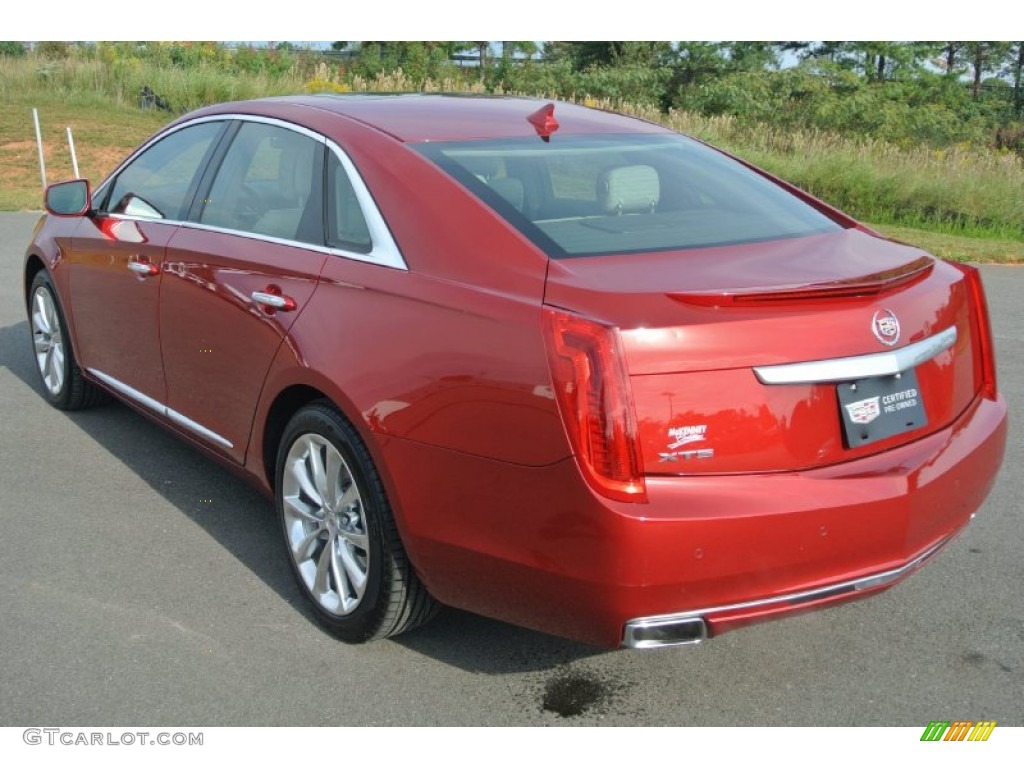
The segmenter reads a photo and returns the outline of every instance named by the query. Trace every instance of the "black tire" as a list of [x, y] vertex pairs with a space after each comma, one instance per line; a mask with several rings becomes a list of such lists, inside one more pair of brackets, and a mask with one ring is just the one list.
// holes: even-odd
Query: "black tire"
[[104, 392], [84, 377], [75, 357], [63, 311], [49, 275], [45, 270], [40, 270], [33, 279], [28, 294], [29, 329], [32, 336], [33, 352], [44, 398], [54, 406], [62, 410], [72, 411], [91, 407], [104, 402], [108, 399]]
[[360, 643], [392, 636], [411, 629], [431, 619], [439, 607], [416, 576], [403, 547], [378, 472], [360, 436], [331, 402], [321, 399], [299, 410], [287, 425], [277, 452], [275, 496], [286, 554], [300, 589], [309, 601], [318, 619], [336, 636], [348, 643]]

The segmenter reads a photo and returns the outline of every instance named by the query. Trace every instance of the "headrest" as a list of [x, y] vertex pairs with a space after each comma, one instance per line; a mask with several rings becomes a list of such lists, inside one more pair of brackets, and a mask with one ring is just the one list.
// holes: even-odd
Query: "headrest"
[[597, 184], [597, 197], [606, 213], [631, 213], [652, 212], [658, 204], [660, 196], [660, 185], [658, 175], [655, 169], [648, 165], [633, 165], [618, 167], [605, 171], [599, 176]]

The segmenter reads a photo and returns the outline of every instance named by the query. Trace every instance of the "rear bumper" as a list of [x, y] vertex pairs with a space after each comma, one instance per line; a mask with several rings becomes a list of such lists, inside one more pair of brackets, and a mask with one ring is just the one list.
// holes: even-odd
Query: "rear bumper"
[[444, 603], [544, 631], [603, 646], [640, 646], [635, 629], [666, 619], [703, 619], [703, 629], [687, 623], [691, 642], [749, 622], [851, 599], [886, 588], [914, 570], [963, 527], [991, 490], [1003, 455], [1006, 438], [1006, 406], [1002, 400], [977, 399], [948, 429], [882, 454], [807, 472], [648, 478], [648, 504], [619, 503], [596, 496], [587, 487], [571, 459], [541, 468], [518, 467], [391, 439], [382, 447], [396, 481], [391, 489], [416, 489], [397, 498], [396, 510], [410, 556], [431, 592]]
[[743, 603], [705, 608], [681, 613], [639, 618], [626, 622], [622, 645], [631, 648], [650, 648], [699, 643], [710, 636], [708, 627], [723, 622], [761, 618], [765, 618], [776, 612], [787, 612], [821, 606], [839, 599], [850, 599], [883, 589], [904, 578], [922, 565], [948, 542], [947, 537], [901, 567], [840, 583], [748, 601]]

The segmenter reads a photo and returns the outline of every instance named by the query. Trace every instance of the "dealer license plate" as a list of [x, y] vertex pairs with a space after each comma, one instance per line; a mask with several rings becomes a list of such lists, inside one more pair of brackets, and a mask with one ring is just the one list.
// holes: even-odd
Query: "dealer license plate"
[[837, 389], [843, 426], [845, 447], [854, 448], [919, 428], [928, 423], [915, 371], [909, 370], [893, 376], [874, 377], [837, 384]]

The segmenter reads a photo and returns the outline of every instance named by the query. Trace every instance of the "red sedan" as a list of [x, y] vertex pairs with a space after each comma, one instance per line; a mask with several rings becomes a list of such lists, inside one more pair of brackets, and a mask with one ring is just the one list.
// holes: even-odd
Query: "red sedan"
[[276, 501], [287, 557], [317, 616], [346, 642], [396, 635], [430, 618], [439, 602], [589, 643], [649, 647], [696, 642], [744, 622], [861, 596], [887, 587], [922, 564], [963, 527], [991, 489], [1006, 441], [1006, 406], [998, 393], [985, 297], [978, 272], [882, 237], [820, 201], [724, 153], [650, 123], [575, 106], [514, 98], [367, 95], [290, 97], [214, 106], [182, 117], [142, 146], [93, 191], [83, 179], [52, 186], [24, 266], [27, 304], [43, 395], [58, 408], [76, 409], [113, 395], [250, 479]]

